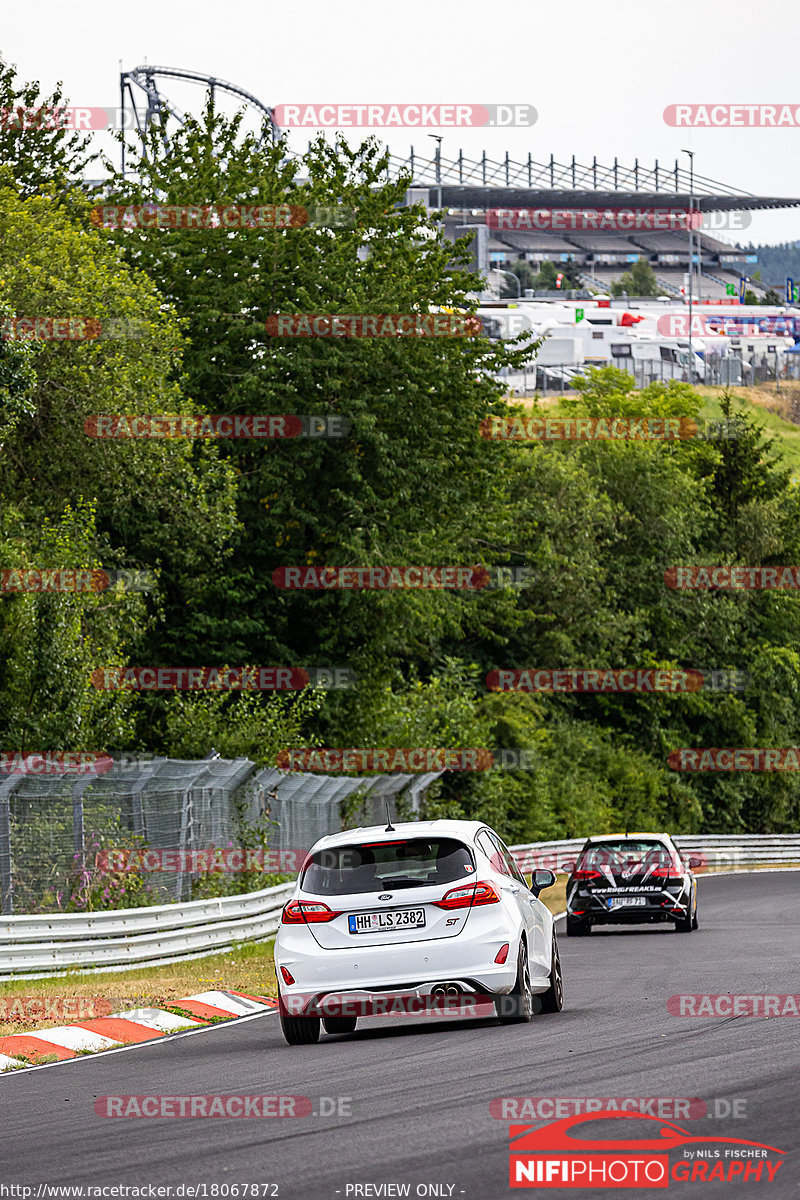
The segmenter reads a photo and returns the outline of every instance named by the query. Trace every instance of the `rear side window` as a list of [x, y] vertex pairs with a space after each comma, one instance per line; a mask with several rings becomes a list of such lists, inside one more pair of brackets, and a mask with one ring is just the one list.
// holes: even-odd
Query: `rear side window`
[[316, 895], [339, 895], [417, 888], [464, 881], [474, 876], [475, 866], [471, 850], [456, 839], [441, 838], [420, 838], [328, 847], [314, 853], [301, 876], [301, 889]]
[[500, 873], [508, 875], [511, 873], [508, 868], [499, 846], [491, 833], [487, 830], [482, 830], [477, 836], [478, 843], [483, 851], [487, 856], [493, 869]]

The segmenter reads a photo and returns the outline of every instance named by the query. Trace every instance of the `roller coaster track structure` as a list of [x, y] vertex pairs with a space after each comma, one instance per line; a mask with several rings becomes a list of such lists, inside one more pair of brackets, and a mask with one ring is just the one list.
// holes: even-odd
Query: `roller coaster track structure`
[[[135, 124], [135, 131], [141, 140], [143, 152], [146, 153], [148, 129], [151, 123], [165, 112], [169, 113], [181, 124], [185, 123], [186, 115], [163, 95], [159, 89], [159, 81], [170, 78], [205, 85], [212, 98], [217, 90], [239, 97], [264, 114], [269, 126], [271, 138], [277, 141], [281, 132], [275, 121], [273, 111], [253, 94], [235, 84], [202, 73], [176, 68], [160, 66], [141, 65], [120, 74], [120, 87], [123, 128], [127, 129], [126, 113], [131, 111]], [[146, 106], [137, 104], [138, 92], [144, 93]], [[122, 142], [122, 173], [125, 174], [125, 146]], [[169, 142], [165, 131], [163, 137], [165, 148]]]

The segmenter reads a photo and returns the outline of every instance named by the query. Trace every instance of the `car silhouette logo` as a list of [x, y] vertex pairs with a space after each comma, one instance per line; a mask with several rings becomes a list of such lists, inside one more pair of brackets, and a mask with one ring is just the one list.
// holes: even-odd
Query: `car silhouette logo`
[[[701, 1143], [721, 1143], [745, 1145], [779, 1153], [785, 1153], [774, 1147], [753, 1141], [726, 1137], [695, 1135], [679, 1126], [632, 1111], [607, 1110], [589, 1114], [578, 1114], [539, 1128], [514, 1124], [510, 1126], [511, 1147], [514, 1153], [544, 1150], [577, 1152], [604, 1150], [616, 1152], [620, 1150], [669, 1150], [685, 1145]], [[570, 1136], [572, 1126], [585, 1124], [608, 1119], [642, 1121], [652, 1126], [656, 1122], [660, 1127], [658, 1136], [642, 1139], [610, 1140], [605, 1138], [601, 1140]]]
[[377, 898], [380, 900], [388, 900], [392, 899], [392, 894], [382, 894]]

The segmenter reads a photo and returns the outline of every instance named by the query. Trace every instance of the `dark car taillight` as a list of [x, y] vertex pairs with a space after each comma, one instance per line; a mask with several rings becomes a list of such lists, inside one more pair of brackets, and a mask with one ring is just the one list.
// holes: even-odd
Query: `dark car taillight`
[[602, 872], [596, 870], [584, 869], [574, 870], [573, 877], [576, 881], [585, 882], [604, 878]]

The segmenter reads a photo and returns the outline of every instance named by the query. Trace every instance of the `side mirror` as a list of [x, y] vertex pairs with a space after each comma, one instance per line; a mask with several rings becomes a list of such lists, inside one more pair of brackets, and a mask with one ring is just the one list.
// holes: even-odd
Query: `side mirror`
[[571, 873], [575, 870], [576, 865], [576, 861], [572, 860], [568, 860], [561, 864], [561, 871]]
[[556, 876], [551, 870], [545, 869], [542, 869], [532, 872], [530, 889], [533, 894], [538, 897], [540, 891], [554, 885], [556, 881]]
[[688, 863], [690, 869], [695, 869], [700, 868], [704, 866], [704, 858], [693, 856], [689, 858]]

